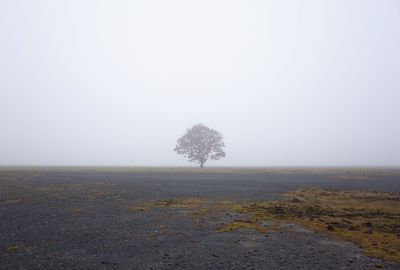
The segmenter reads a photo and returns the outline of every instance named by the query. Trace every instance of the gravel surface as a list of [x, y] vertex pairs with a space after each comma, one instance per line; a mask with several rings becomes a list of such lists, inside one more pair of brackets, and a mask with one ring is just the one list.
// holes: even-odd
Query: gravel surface
[[201, 172], [186, 170], [149, 170], [43, 169], [5, 169], [0, 169], [0, 269], [383, 269], [400, 269], [400, 266], [374, 258], [366, 257], [356, 245], [313, 232], [293, 224], [285, 224], [283, 230], [270, 230], [265, 234], [249, 229], [220, 233], [215, 228], [236, 218], [230, 213], [220, 213], [195, 221], [185, 209], [157, 208], [140, 211], [131, 211], [130, 207], [148, 201], [193, 197], [206, 198], [212, 200], [263, 201], [285, 198], [282, 193], [306, 186], [314, 186], [344, 190], [370, 190], [400, 192], [400, 170], [363, 170], [359, 169], [311, 170], [205, 170]]

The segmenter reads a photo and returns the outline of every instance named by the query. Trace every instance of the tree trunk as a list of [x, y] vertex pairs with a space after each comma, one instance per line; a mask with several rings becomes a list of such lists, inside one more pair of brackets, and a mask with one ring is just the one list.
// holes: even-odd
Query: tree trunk
[[200, 168], [203, 168], [204, 166], [204, 162], [201, 162], [200, 164]]

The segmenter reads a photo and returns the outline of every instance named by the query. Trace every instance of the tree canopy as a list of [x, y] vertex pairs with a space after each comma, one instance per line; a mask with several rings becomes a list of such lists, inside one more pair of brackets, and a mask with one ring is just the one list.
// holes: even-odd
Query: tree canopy
[[187, 158], [189, 162], [196, 162], [200, 164], [202, 168], [208, 159], [217, 160], [226, 156], [223, 150], [225, 146], [222, 135], [217, 131], [207, 127], [202, 124], [198, 124], [187, 130], [186, 134], [177, 140], [176, 146], [173, 150]]

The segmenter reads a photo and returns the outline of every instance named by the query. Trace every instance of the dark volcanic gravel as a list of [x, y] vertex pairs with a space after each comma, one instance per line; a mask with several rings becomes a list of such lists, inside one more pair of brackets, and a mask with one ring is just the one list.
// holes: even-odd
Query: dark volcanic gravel
[[[227, 212], [195, 222], [184, 209], [159, 208], [142, 211], [129, 211], [129, 207], [141, 202], [188, 197], [199, 197], [211, 199], [242, 201], [246, 200], [261, 201], [284, 198], [282, 193], [306, 186], [317, 186], [325, 188], [400, 192], [399, 170], [366, 171], [346, 169], [314, 172], [305, 170], [293, 171], [223, 171], [206, 170], [202, 172], [178, 171], [127, 170], [61, 169], [37, 169], [33, 170], [1, 169], [0, 174], [0, 269], [380, 269], [400, 269], [400, 266], [362, 255], [362, 251], [354, 244], [311, 232], [295, 224], [286, 224], [284, 230], [270, 230], [267, 234], [245, 229], [226, 233], [216, 232], [218, 226], [235, 218]], [[349, 174], [353, 177], [342, 177]]]

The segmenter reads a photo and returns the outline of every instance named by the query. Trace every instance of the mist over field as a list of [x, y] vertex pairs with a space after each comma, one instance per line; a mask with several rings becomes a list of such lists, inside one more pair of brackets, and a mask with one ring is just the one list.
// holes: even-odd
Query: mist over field
[[0, 3], [0, 165], [79, 165], [188, 166], [187, 161], [173, 151], [177, 139], [195, 124], [201, 123], [219, 131], [225, 138], [226, 158], [210, 162], [206, 166], [400, 166], [400, 105], [400, 1], [379, 1], [278, 1], [161, 1], [22, 1], [6, 0]]
[[201, 0], [114, 0], [0, 0], [0, 269], [138, 269], [142, 270], [169, 269], [298, 269], [309, 270], [332, 269], [400, 269], [400, 0], [304, 0]]

